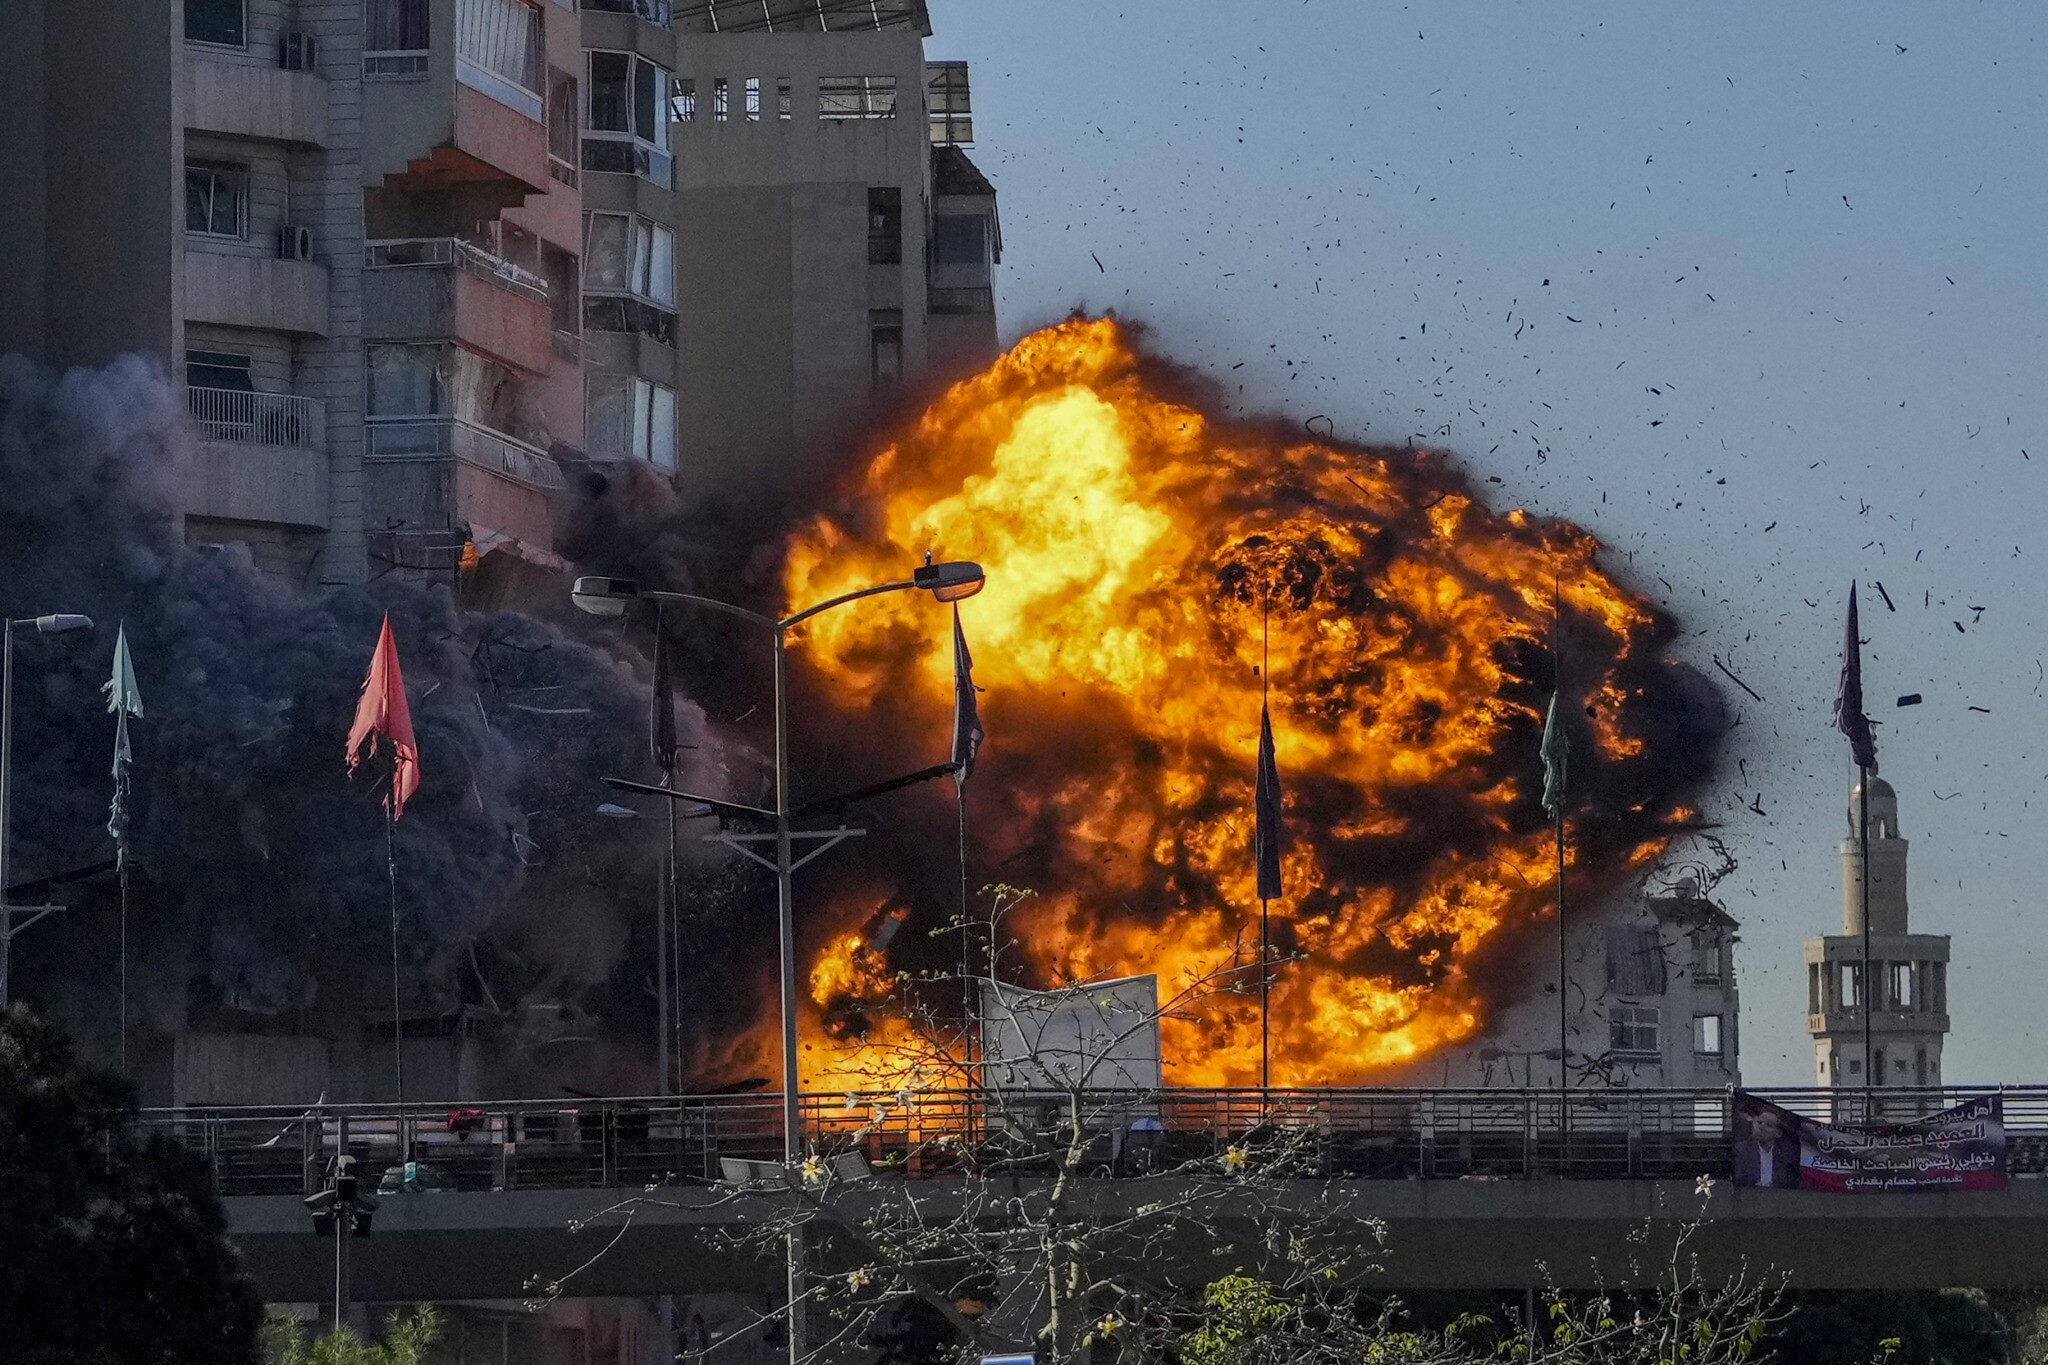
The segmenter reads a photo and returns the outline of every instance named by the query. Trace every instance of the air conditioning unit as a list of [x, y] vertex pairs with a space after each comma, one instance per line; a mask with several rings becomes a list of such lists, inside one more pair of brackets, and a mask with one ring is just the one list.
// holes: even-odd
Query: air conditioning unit
[[313, 256], [313, 236], [310, 227], [286, 225], [279, 230], [278, 253], [281, 259], [297, 261], [311, 261]]
[[281, 67], [287, 70], [312, 72], [318, 69], [318, 41], [315, 35], [303, 32], [294, 31], [281, 34], [279, 53]]

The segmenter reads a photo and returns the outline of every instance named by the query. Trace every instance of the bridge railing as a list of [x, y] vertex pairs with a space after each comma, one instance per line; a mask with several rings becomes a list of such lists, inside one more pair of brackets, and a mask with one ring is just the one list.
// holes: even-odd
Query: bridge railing
[[[1049, 1136], [1071, 1131], [1077, 1106], [1090, 1168], [1105, 1176], [1136, 1174], [1211, 1156], [1279, 1127], [1306, 1134], [1317, 1169], [1342, 1178], [1680, 1178], [1728, 1173], [1729, 1090], [1279, 1088], [1091, 1092], [1078, 1101], [1055, 1094], [937, 1089], [804, 1095], [801, 1103], [806, 1151], [860, 1150], [877, 1168], [941, 1178], [959, 1169], [963, 1145], [938, 1142], [945, 1135], [971, 1138], [973, 1151], [1008, 1151], [1027, 1170]], [[222, 1194], [301, 1194], [318, 1188], [336, 1152], [350, 1152], [366, 1174], [381, 1175], [409, 1151], [429, 1188], [477, 1190], [628, 1187], [718, 1179], [725, 1159], [779, 1162], [783, 1151], [780, 1095], [732, 1095], [435, 1103], [156, 1109], [142, 1111], [141, 1127], [174, 1137], [207, 1158]], [[2004, 1095], [2010, 1170], [2048, 1172], [2048, 1087], [1933, 1087], [1862, 1092], [1772, 1088], [1749, 1092], [1812, 1118], [1910, 1120], [1995, 1089]]]

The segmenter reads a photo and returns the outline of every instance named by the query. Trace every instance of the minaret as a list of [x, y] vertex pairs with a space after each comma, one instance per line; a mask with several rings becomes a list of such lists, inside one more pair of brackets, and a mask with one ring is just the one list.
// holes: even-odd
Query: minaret
[[[1804, 949], [1808, 972], [1808, 1030], [1814, 1040], [1818, 1083], [1847, 1090], [1862, 1089], [1868, 1080], [1883, 1088], [1941, 1085], [1941, 1050], [1949, 1025], [1946, 994], [1950, 936], [1910, 933], [1908, 923], [1907, 874], [1908, 841], [1900, 833], [1897, 796], [1888, 782], [1871, 775], [1868, 797], [1869, 851], [1869, 989], [1863, 981], [1863, 855], [1857, 835], [1860, 788], [1851, 788], [1848, 809], [1848, 836], [1842, 840], [1843, 933], [1808, 940]], [[1940, 1108], [1931, 1103], [1882, 1106], [1887, 1117]], [[1874, 1011], [1870, 1020], [1870, 1057], [1864, 1057], [1864, 1010], [1866, 998]]]

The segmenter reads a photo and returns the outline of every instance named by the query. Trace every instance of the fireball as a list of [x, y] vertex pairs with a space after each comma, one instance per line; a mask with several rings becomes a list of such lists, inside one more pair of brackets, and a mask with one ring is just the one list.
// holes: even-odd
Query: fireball
[[[1196, 993], [1161, 1028], [1168, 1079], [1179, 1085], [1257, 1084], [1261, 1065], [1252, 786], [1262, 704], [1270, 709], [1286, 805], [1282, 897], [1266, 906], [1277, 963], [1271, 967], [1272, 1080], [1284, 1085], [1362, 1082], [1482, 1031], [1491, 1005], [1535, 985], [1512, 979], [1510, 945], [1553, 914], [1558, 871], [1555, 829], [1540, 807], [1539, 730], [1552, 688], [1562, 688], [1572, 722], [1567, 853], [1574, 902], [1609, 894], [1663, 847], [1683, 797], [1707, 772], [1715, 697], [1659, 655], [1672, 623], [1601, 569], [1593, 536], [1567, 523], [1489, 509], [1432, 451], [1372, 449], [1212, 415], [1196, 381], [1143, 354], [1116, 320], [1075, 318], [1027, 337], [983, 373], [953, 386], [868, 464], [841, 510], [798, 528], [786, 545], [785, 592], [800, 604], [901, 575], [926, 553], [985, 564], [987, 589], [962, 607], [988, 739], [967, 793], [976, 879], [1032, 887], [1001, 936], [1016, 952], [998, 971], [1041, 984], [1156, 971], [1164, 998], [1200, 980], [1235, 988]], [[954, 686], [948, 624], [922, 595], [902, 593], [813, 619], [796, 650], [843, 725], [898, 736], [943, 728]], [[872, 999], [885, 975], [884, 955], [859, 938], [868, 900], [837, 901], [821, 878], [808, 1029], [854, 1014], [838, 996]], [[897, 879], [925, 922], [959, 909], [930, 856], [903, 853]], [[846, 1049], [807, 1048], [806, 1084], [838, 1085], [875, 1067], [842, 1027]], [[923, 933], [890, 947], [914, 958]], [[893, 855], [870, 850], [869, 876]]]

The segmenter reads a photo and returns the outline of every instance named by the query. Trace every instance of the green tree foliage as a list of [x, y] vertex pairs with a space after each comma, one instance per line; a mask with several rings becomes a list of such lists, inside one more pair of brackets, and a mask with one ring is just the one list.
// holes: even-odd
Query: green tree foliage
[[162, 1137], [136, 1142], [131, 1122], [137, 1104], [132, 1086], [114, 1075], [84, 1067], [61, 1032], [18, 1005], [0, 1012], [0, 1362], [42, 1365], [251, 1365], [258, 1359], [261, 1308], [225, 1235], [225, 1219], [201, 1161]]
[[1913, 1291], [1810, 1291], [1789, 1296], [1784, 1306], [1792, 1310], [1770, 1336], [1777, 1359], [1802, 1365], [1863, 1365], [1877, 1359], [1892, 1365], [1999, 1365], [2007, 1359], [2006, 1323], [1982, 1293], [1965, 1290]]
[[272, 1365], [423, 1365], [428, 1351], [441, 1334], [441, 1319], [432, 1305], [417, 1305], [409, 1314], [394, 1310], [386, 1319], [382, 1341], [364, 1342], [345, 1323], [316, 1338], [310, 1337], [302, 1321], [280, 1314], [267, 1320], [263, 1333]]

